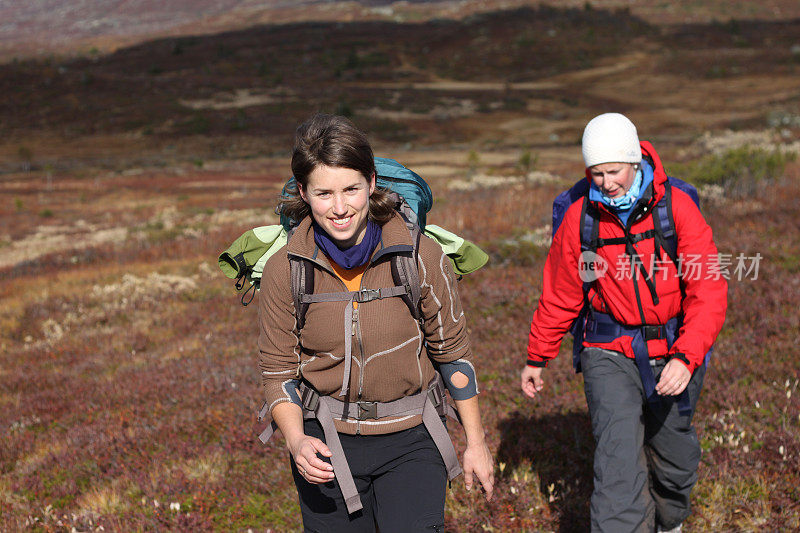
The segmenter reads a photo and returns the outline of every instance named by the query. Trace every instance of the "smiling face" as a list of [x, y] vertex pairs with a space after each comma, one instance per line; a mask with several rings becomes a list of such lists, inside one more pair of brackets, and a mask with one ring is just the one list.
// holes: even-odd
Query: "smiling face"
[[628, 163], [618, 163], [612, 162], [595, 165], [589, 169], [593, 183], [597, 186], [604, 195], [610, 198], [618, 198], [625, 195], [634, 183], [636, 172], [635, 165]]
[[299, 187], [301, 197], [309, 205], [314, 221], [327, 232], [340, 249], [345, 249], [361, 242], [366, 231], [369, 209], [369, 198], [375, 187], [375, 177], [368, 181], [361, 172], [348, 168], [319, 165], [308, 175], [307, 185]]

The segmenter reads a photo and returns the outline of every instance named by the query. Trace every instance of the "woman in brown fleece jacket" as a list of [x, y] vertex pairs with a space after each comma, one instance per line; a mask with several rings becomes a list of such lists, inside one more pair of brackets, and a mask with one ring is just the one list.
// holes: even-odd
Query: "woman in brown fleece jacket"
[[[452, 267], [438, 244], [422, 235], [418, 248], [421, 320], [415, 320], [403, 298], [391, 297], [360, 301], [323, 301], [309, 304], [303, 326], [299, 328], [292, 291], [290, 254], [314, 264], [314, 295], [394, 287], [390, 256], [414, 250], [411, 234], [384, 189], [376, 188], [373, 152], [364, 134], [343, 116], [315, 115], [297, 129], [291, 167], [298, 185], [293, 199], [281, 202], [282, 213], [299, 222], [284, 252], [275, 253], [264, 268], [259, 299], [259, 367], [271, 416], [286, 438], [306, 531], [375, 531], [376, 525], [381, 532], [442, 531], [447, 473], [444, 459], [427, 428], [432, 428], [429, 414], [396, 410], [385, 416], [375, 415], [408, 398], [426, 398], [440, 370], [455, 402], [468, 439], [462, 462], [468, 491], [476, 475], [489, 500], [493, 489], [493, 459], [485, 443], [478, 405], [477, 386], [468, 336]], [[343, 411], [335, 413], [326, 438], [323, 416], [308, 415], [317, 404], [338, 405]], [[358, 406], [357, 414], [372, 410], [372, 416], [347, 416], [352, 405]], [[336, 450], [342, 450], [347, 462], [336, 462]], [[357, 496], [348, 498], [347, 481], [350, 485]]]

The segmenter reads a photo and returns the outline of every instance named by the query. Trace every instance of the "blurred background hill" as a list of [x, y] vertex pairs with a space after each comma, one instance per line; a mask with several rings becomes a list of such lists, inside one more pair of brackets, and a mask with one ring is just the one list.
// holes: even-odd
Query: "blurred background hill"
[[[0, 48], [6, 57], [27, 57], [50, 53], [57, 54], [84, 53], [94, 48], [103, 52], [158, 37], [205, 34], [241, 29], [257, 24], [267, 24], [308, 21], [343, 21], [384, 20], [398, 22], [417, 22], [439, 18], [464, 18], [478, 13], [549, 4], [540, 0], [407, 0], [399, 2], [388, 0], [172, 0], [165, 2], [150, 0], [38, 0], [34, 2], [3, 2], [0, 6]], [[791, 0], [766, 0], [762, 2], [717, 0], [695, 1], [651, 2], [644, 0], [599, 0], [591, 1], [565, 0], [551, 5], [566, 8], [594, 7], [600, 9], [626, 9], [636, 16], [661, 24], [739, 20], [784, 20], [797, 18], [800, 8]]]
[[[349, 2], [200, 2], [193, 11], [186, 2], [99, 2], [25, 3], [14, 12], [9, 6], [2, 35], [6, 43], [39, 43], [27, 55], [13, 56], [2, 68], [0, 86], [6, 96], [0, 104], [0, 165], [64, 166], [90, 156], [128, 163], [116, 150], [121, 139], [143, 159], [228, 157], [286, 149], [294, 125], [312, 108], [343, 112], [355, 117], [380, 140], [432, 144], [463, 142], [546, 145], [566, 134], [574, 141], [591, 110], [612, 107], [649, 121], [658, 135], [683, 135], [686, 140], [710, 128], [741, 127], [783, 120], [796, 107], [795, 76], [800, 50], [794, 2], [768, 4], [732, 3], [711, 18], [713, 3], [674, 2], [655, 10], [649, 3], [594, 7], [601, 2], [556, 8], [540, 3], [492, 11], [493, 2], [404, 2], [379, 6]], [[142, 39], [155, 29], [176, 35], [119, 48], [113, 39]], [[234, 25], [243, 29], [204, 34], [205, 22], [215, 29]], [[309, 22], [260, 23], [271, 18], [307, 18]], [[103, 154], [84, 150], [86, 145], [106, 148]]]

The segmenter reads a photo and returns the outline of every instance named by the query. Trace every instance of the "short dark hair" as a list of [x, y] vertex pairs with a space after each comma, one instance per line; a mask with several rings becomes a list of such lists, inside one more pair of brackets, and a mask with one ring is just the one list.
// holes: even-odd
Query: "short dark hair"
[[[353, 169], [361, 173], [368, 182], [376, 172], [373, 152], [366, 135], [361, 131], [346, 117], [319, 113], [302, 123], [296, 130], [291, 166], [296, 183], [306, 189], [309, 176], [318, 165], [333, 167]], [[278, 211], [297, 223], [310, 214], [310, 209], [299, 193], [298, 186], [288, 187], [278, 206]], [[382, 224], [389, 220], [393, 215], [395, 203], [390, 199], [388, 190], [376, 187], [369, 201], [369, 217], [377, 223]]]

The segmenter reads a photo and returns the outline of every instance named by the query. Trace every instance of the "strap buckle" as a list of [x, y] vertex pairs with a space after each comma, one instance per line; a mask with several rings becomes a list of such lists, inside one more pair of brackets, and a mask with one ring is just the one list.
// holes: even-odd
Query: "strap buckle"
[[377, 410], [378, 402], [357, 401], [356, 404], [358, 408], [358, 412], [357, 419], [359, 420], [374, 419], [378, 418], [377, 414]]
[[380, 293], [379, 289], [362, 289], [357, 291], [356, 295], [354, 299], [356, 302], [361, 303], [368, 302], [376, 299], [380, 299]]
[[302, 392], [301, 398], [301, 402], [304, 408], [311, 412], [315, 412], [318, 404], [320, 396], [315, 390], [310, 387], [306, 387]]
[[656, 325], [646, 325], [642, 327], [642, 331], [645, 341], [658, 339], [665, 338], [665, 330], [664, 326]]
[[429, 389], [427, 395], [431, 401], [434, 407], [438, 408], [441, 404], [443, 399], [441, 394], [441, 390], [437, 387], [432, 387], [434, 388]]

